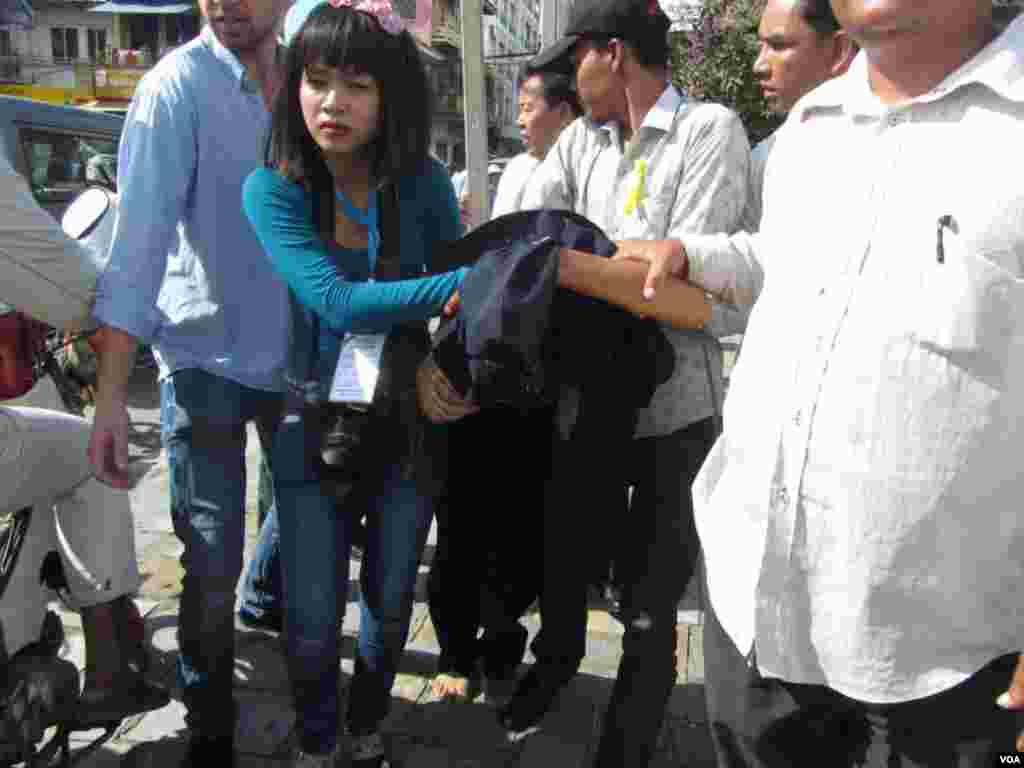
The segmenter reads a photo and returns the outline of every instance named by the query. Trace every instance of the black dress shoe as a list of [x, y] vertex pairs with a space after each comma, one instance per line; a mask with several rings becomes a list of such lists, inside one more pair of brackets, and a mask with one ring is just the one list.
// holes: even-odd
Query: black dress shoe
[[283, 631], [283, 619], [281, 615], [275, 612], [268, 611], [257, 615], [241, 609], [238, 612], [239, 621], [248, 628], [252, 629], [279, 633]]
[[233, 733], [223, 734], [207, 734], [202, 731], [193, 729], [190, 733], [190, 739], [186, 754], [181, 764], [181, 768], [234, 768], [236, 764], [233, 739]]
[[575, 669], [563, 664], [540, 661], [532, 666], [520, 682], [508, 704], [499, 713], [499, 719], [506, 732], [507, 740], [513, 744], [539, 730], [543, 719], [551, 708], [560, 691], [575, 676]]
[[86, 686], [79, 697], [75, 723], [75, 727], [81, 729], [115, 724], [128, 717], [162, 708], [169, 702], [170, 696], [166, 689], [139, 676], [125, 675], [120, 683], [108, 688]]
[[383, 741], [378, 731], [359, 737], [353, 737], [351, 747], [350, 768], [390, 768], [391, 764], [386, 757]]

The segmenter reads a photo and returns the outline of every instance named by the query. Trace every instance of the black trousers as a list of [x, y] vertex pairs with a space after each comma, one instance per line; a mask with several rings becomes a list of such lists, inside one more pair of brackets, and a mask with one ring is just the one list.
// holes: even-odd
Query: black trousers
[[438, 671], [474, 677], [478, 658], [483, 660], [487, 676], [506, 677], [521, 661], [526, 633], [519, 620], [539, 595], [542, 572], [542, 529], [544, 490], [551, 471], [552, 409], [524, 411], [510, 408], [491, 408], [451, 424], [449, 438], [449, 479], [437, 509], [437, 546], [428, 582], [429, 609], [441, 649]]
[[1008, 688], [1018, 654], [1002, 656], [953, 689], [922, 699], [891, 705], [877, 705], [853, 700], [826, 686], [795, 684], [761, 676], [745, 659], [721, 627], [709, 603], [705, 605], [703, 636], [708, 720], [720, 768], [816, 768], [827, 765], [842, 768], [984, 768], [1000, 765], [999, 754], [1013, 754], [1016, 736], [1024, 724], [1023, 714], [1003, 710], [994, 704], [996, 697]]
[[[577, 669], [585, 653], [587, 572], [575, 553], [584, 551], [595, 537], [608, 541], [615, 564], [617, 584], [622, 588], [621, 616], [625, 629], [622, 658], [606, 714], [595, 768], [645, 768], [655, 750], [669, 696], [677, 678], [676, 645], [676, 608], [694, 572], [699, 550], [694, 522], [690, 487], [715, 437], [713, 419], [706, 419], [666, 436], [628, 440], [623, 450], [607, 455], [589, 455], [574, 484], [555, 483], [545, 522], [545, 575], [541, 598], [542, 629], [532, 648], [539, 661]], [[573, 448], [572, 442], [590, 445], [593, 437], [585, 433], [556, 443], [556, 451]], [[621, 515], [624, 484], [634, 486], [628, 515]]]

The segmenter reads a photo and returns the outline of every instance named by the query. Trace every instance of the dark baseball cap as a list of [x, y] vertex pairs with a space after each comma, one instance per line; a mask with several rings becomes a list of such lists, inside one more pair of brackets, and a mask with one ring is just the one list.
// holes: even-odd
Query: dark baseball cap
[[663, 41], [670, 27], [670, 21], [657, 0], [577, 0], [571, 9], [568, 24], [563, 37], [541, 52], [530, 62], [530, 66], [539, 69], [563, 69], [569, 66], [568, 55], [579, 41], [590, 37], [605, 38], [616, 38], [633, 43], [644, 43], [660, 37]]

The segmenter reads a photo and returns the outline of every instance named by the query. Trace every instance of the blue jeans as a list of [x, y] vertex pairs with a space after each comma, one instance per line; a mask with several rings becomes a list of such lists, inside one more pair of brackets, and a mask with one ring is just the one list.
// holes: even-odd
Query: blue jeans
[[343, 579], [341, 565], [347, 566], [349, 554], [349, 530], [347, 522], [323, 493], [315, 465], [310, 461], [313, 433], [307, 431], [300, 414], [287, 409], [277, 432], [273, 460], [270, 465], [277, 503], [264, 522], [264, 531], [278, 531], [286, 655], [295, 704], [301, 726], [301, 747], [305, 752], [324, 753], [332, 751], [336, 745], [339, 707], [340, 646], [339, 627], [343, 612], [347, 573]]
[[355, 520], [365, 508], [366, 520], [366, 543], [360, 573], [360, 610], [361, 620], [354, 674], [350, 692], [347, 719], [350, 731], [357, 736], [376, 731], [389, 711], [391, 692], [399, 662], [407, 639], [419, 564], [434, 512], [434, 500], [419, 493], [414, 479], [402, 477], [401, 468], [396, 465], [389, 468], [379, 489], [368, 497], [364, 507], [345, 511]]
[[239, 612], [258, 620], [265, 620], [271, 623], [279, 623], [282, 614], [280, 572], [280, 551], [273, 485], [268, 455], [264, 450], [260, 464], [257, 505], [260, 530], [254, 551], [244, 575], [241, 587]]
[[233, 733], [235, 716], [232, 694], [234, 663], [234, 616], [235, 589], [242, 569], [245, 513], [245, 462], [246, 422], [255, 421], [262, 445], [269, 451], [282, 407], [282, 394], [252, 389], [198, 369], [187, 369], [176, 372], [161, 382], [161, 433], [169, 464], [171, 513], [174, 530], [185, 547], [181, 560], [184, 571], [178, 630], [179, 647], [178, 674], [187, 711], [186, 723], [210, 736], [226, 737]]
[[419, 562], [433, 514], [432, 502], [418, 492], [413, 480], [402, 478], [399, 466], [388, 467], [380, 483], [348, 499], [342, 509], [322, 492], [315, 465], [306, 459], [312, 452], [304, 422], [287, 413], [279, 429], [271, 467], [277, 500], [287, 653], [297, 712], [302, 725], [301, 746], [304, 751], [324, 754], [335, 747], [337, 735], [340, 662], [339, 628], [347, 595], [352, 526], [365, 514], [367, 518], [367, 539], [361, 571], [361, 622], [354, 676], [349, 697], [348, 721], [351, 732], [361, 735], [376, 730], [387, 714], [397, 666], [407, 638]]

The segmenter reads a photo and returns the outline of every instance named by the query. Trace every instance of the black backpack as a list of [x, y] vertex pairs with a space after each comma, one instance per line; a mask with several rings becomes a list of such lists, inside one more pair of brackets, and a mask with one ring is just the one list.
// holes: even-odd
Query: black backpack
[[638, 318], [622, 308], [557, 287], [558, 253], [563, 246], [609, 258], [617, 248], [598, 227], [584, 217], [568, 211], [540, 210], [512, 213], [493, 220], [448, 247], [442, 258], [450, 266], [476, 261], [462, 285], [459, 313], [436, 337], [433, 358], [457, 390], [483, 407], [500, 404], [526, 408], [549, 406], [565, 386], [584, 388], [611, 375], [618, 377], [617, 386], [623, 404], [636, 409], [647, 404], [657, 388], [671, 377], [675, 363], [675, 352], [655, 320]]

